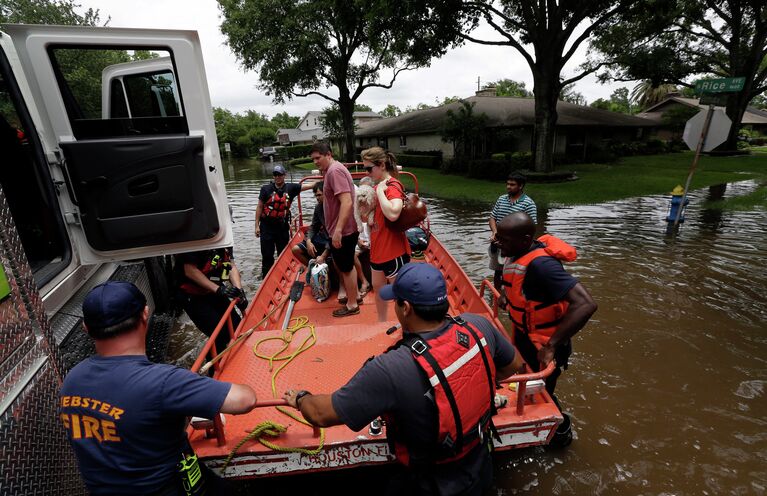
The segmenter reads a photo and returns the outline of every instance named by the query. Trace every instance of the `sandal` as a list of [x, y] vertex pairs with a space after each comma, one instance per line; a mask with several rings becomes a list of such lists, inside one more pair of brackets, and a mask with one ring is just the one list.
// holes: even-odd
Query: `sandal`
[[350, 309], [345, 306], [333, 311], [332, 314], [335, 317], [343, 317], [355, 315], [359, 314], [360, 310], [359, 306], [352, 309]]

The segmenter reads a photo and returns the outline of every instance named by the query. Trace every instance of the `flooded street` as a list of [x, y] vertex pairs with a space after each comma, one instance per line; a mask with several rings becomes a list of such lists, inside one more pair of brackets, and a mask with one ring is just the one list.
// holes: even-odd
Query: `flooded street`
[[[675, 238], [665, 235], [668, 197], [644, 197], [590, 206], [539, 210], [539, 231], [553, 234], [576, 246], [580, 257], [567, 268], [578, 277], [599, 304], [599, 311], [575, 340], [570, 367], [561, 378], [556, 392], [572, 418], [576, 437], [571, 447], [558, 452], [536, 447], [496, 457], [496, 494], [676, 494], [767, 494], [767, 266], [767, 211], [719, 212], [700, 208], [707, 195], [721, 193], [715, 189], [693, 191], [686, 221]], [[430, 207], [431, 228], [475, 282], [489, 275], [486, 258], [487, 221], [494, 197], [482, 204], [423, 197]], [[235, 254], [248, 295], [252, 295], [260, 282], [260, 251], [254, 232], [254, 215], [260, 186], [271, 178], [271, 165], [253, 161], [225, 161], [226, 185], [235, 218]], [[171, 344], [173, 356], [187, 367], [202, 334], [186, 324]], [[727, 186], [725, 197], [754, 189], [755, 183], [748, 181]], [[305, 193], [304, 207], [310, 216], [314, 202]], [[294, 180], [307, 171], [292, 171]]]

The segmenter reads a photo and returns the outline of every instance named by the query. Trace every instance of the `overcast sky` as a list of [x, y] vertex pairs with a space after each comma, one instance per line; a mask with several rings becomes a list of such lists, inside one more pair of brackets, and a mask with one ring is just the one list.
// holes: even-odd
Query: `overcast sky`
[[[310, 110], [319, 110], [330, 105], [328, 101], [316, 96], [294, 99], [283, 105], [274, 105], [270, 97], [258, 88], [258, 73], [243, 70], [218, 28], [221, 22], [217, 1], [210, 0], [81, 0], [83, 8], [99, 8], [103, 20], [111, 16], [110, 27], [177, 29], [189, 29], [198, 31], [201, 40], [209, 86], [213, 105], [239, 112], [251, 109], [269, 116], [285, 111], [292, 115], [302, 116]], [[483, 84], [505, 78], [526, 82], [528, 89], [533, 90], [532, 75], [523, 57], [510, 47], [496, 47], [473, 44], [466, 44], [433, 61], [430, 67], [401, 73], [392, 89], [370, 89], [365, 91], [357, 102], [379, 111], [391, 103], [402, 109], [422, 103], [433, 104], [448, 96], [469, 97], [477, 90], [477, 77]], [[590, 102], [600, 98], [607, 98], [619, 86], [633, 86], [626, 83], [601, 85], [592, 77], [587, 77], [576, 83], [576, 89]], [[565, 70], [564, 77], [571, 77], [579, 64], [584, 61], [585, 43]], [[483, 37], [490, 40], [494, 33], [488, 29]]]

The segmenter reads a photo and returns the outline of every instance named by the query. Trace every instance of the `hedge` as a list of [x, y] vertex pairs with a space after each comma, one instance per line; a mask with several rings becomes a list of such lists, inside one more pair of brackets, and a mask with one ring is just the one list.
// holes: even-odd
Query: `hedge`
[[298, 158], [309, 156], [312, 145], [310, 143], [305, 145], [300, 145], [286, 146], [281, 150], [281, 154], [289, 159], [293, 159]]
[[292, 159], [287, 162], [288, 167], [289, 166], [294, 166], [308, 163], [312, 163], [313, 161], [311, 157], [301, 157], [299, 158]]
[[409, 167], [415, 167], [435, 169], [439, 169], [442, 163], [442, 159], [441, 156], [420, 155], [406, 154], [397, 154], [396, 157], [399, 164], [406, 168]]

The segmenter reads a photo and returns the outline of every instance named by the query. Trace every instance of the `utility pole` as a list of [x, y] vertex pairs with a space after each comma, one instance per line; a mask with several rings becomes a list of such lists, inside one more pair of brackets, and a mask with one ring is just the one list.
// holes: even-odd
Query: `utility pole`
[[478, 76], [477, 81], [477, 91], [480, 91], [480, 76]]

